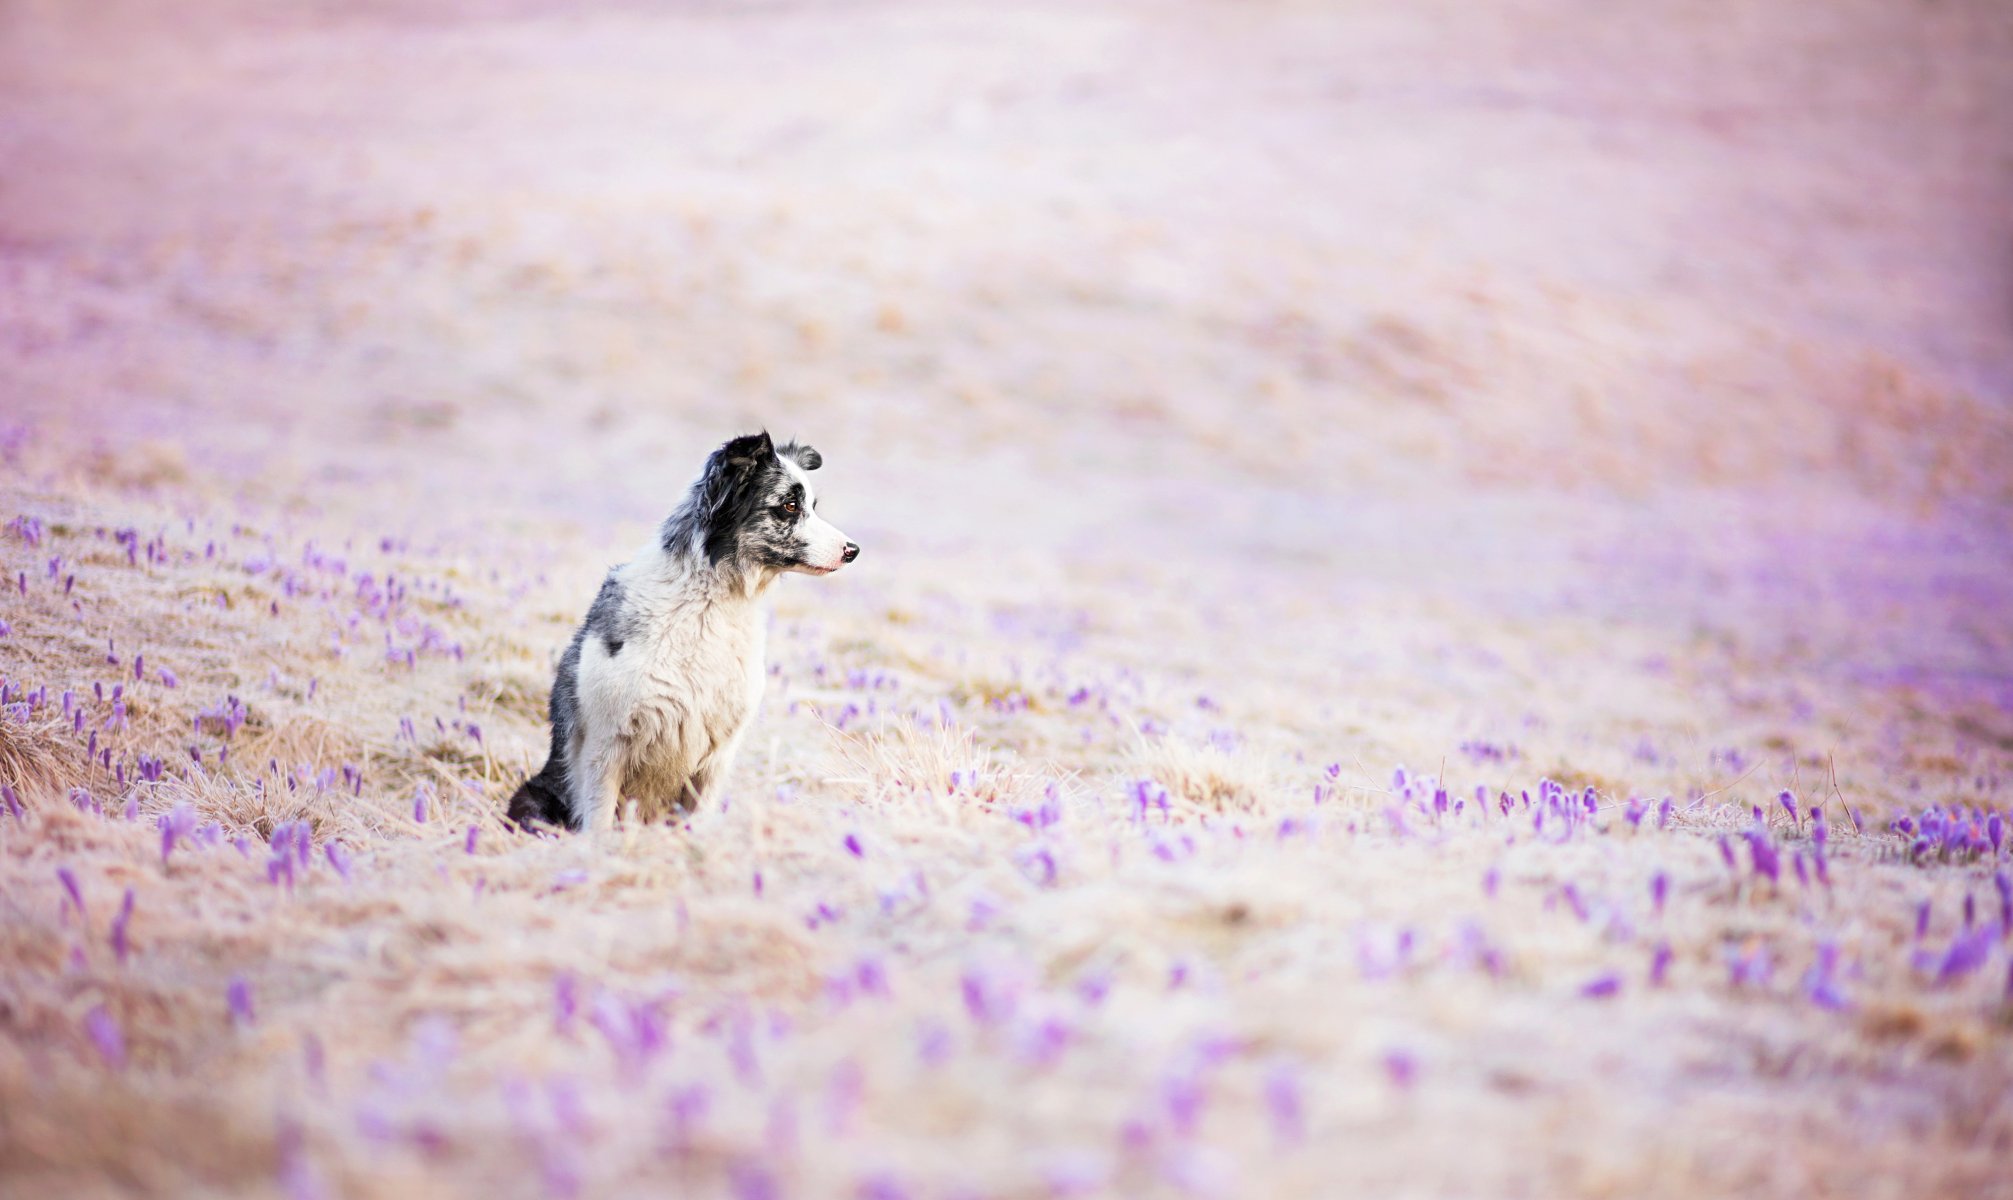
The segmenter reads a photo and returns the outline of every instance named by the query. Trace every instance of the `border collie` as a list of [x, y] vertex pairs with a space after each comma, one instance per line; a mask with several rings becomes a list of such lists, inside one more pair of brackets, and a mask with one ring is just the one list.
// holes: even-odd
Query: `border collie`
[[732, 439], [712, 453], [681, 506], [662, 523], [657, 538], [629, 562], [611, 570], [559, 663], [550, 699], [551, 745], [548, 761], [512, 795], [507, 815], [523, 829], [539, 822], [575, 830], [609, 830], [625, 797], [644, 820], [692, 810], [723, 780], [760, 700], [766, 678], [764, 593], [781, 574], [796, 571], [826, 575], [855, 560], [860, 548], [816, 513], [817, 499], [807, 476], [823, 462], [815, 448], [790, 442], [779, 446], [764, 432]]

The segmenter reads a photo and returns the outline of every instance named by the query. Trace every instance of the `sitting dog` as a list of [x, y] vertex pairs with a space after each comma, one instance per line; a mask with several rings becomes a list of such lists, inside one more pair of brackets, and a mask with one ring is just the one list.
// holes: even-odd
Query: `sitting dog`
[[777, 447], [765, 432], [733, 439], [712, 453], [686, 498], [639, 555], [610, 572], [560, 661], [549, 704], [551, 747], [546, 765], [513, 794], [507, 815], [522, 828], [537, 822], [578, 830], [609, 830], [625, 797], [635, 801], [644, 819], [693, 810], [724, 778], [762, 695], [766, 674], [764, 593], [781, 574], [796, 571], [827, 575], [857, 558], [859, 547], [818, 515], [808, 475], [823, 462], [815, 448], [790, 442]]

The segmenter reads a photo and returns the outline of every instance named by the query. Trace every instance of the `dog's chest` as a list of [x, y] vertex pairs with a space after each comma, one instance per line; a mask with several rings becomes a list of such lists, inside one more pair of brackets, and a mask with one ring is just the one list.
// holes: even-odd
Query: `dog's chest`
[[630, 632], [620, 651], [607, 656], [612, 706], [626, 711], [614, 715], [627, 738], [640, 747], [659, 743], [694, 768], [751, 718], [759, 701], [764, 679], [765, 636], [759, 610], [752, 604], [699, 604], [676, 594], [642, 588], [632, 591], [623, 622]]

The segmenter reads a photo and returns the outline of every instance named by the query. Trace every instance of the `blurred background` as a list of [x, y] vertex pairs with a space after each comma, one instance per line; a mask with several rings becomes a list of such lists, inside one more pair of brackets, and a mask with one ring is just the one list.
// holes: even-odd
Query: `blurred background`
[[[1678, 595], [1714, 607], [1735, 575], [1790, 571], [1814, 595], [1870, 568], [1927, 602], [1909, 637], [1934, 640], [1954, 614], [1997, 616], [2013, 465], [2013, 13], [1997, 0], [1585, 3], [490, 3], [13, 2], [0, 11], [0, 378], [13, 449], [120, 488], [204, 488], [430, 530], [558, 521], [601, 543], [611, 522], [654, 522], [719, 438], [757, 423], [819, 444], [842, 515], [876, 548], [1025, 550], [1096, 562], [1124, 556], [1304, 589], [1281, 571], [1527, 588], [1591, 554], [1600, 602], [1634, 611]], [[2005, 648], [1988, 630], [1940, 652], [1944, 674], [1975, 676]]]

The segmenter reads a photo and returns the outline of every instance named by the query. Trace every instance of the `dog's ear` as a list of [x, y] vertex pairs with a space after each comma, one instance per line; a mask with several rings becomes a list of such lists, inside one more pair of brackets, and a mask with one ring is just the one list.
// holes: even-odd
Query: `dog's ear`
[[793, 461], [804, 471], [816, 471], [822, 464], [822, 456], [815, 448], [806, 444], [800, 444], [792, 440], [776, 448], [777, 455]]
[[716, 460], [730, 469], [743, 471], [767, 461], [776, 451], [770, 434], [765, 430], [758, 433], [737, 437], [724, 444], [715, 455]]
[[728, 440], [712, 453], [695, 488], [692, 509], [702, 531], [704, 549], [710, 563], [716, 564], [734, 552], [739, 529], [758, 503], [764, 466], [774, 461], [775, 452], [771, 436], [765, 431]]

